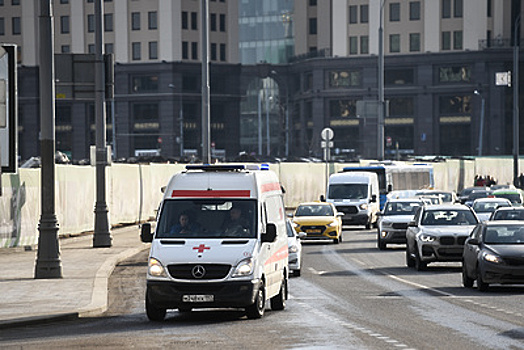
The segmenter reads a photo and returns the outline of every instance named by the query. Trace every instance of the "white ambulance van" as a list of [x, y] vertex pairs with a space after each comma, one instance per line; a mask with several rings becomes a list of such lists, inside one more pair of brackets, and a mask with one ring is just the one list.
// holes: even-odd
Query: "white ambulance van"
[[380, 210], [379, 199], [379, 186], [377, 174], [370, 172], [341, 172], [343, 173], [332, 174], [329, 178], [326, 199], [327, 202], [332, 202], [336, 207], [337, 211], [344, 213], [342, 220], [344, 225], [365, 225], [367, 229], [371, 228], [371, 225], [375, 224], [377, 219], [377, 214]]
[[275, 173], [255, 165], [188, 165], [185, 171], [175, 174], [167, 185], [159, 210], [155, 232], [151, 232], [151, 224], [142, 224], [141, 240], [145, 242], [151, 242], [147, 276], [146, 311], [149, 320], [162, 321], [168, 309], [177, 309], [184, 313], [196, 308], [243, 308], [249, 318], [261, 318], [268, 299], [273, 310], [284, 310], [287, 297], [288, 265], [288, 252], [285, 213], [280, 183]]

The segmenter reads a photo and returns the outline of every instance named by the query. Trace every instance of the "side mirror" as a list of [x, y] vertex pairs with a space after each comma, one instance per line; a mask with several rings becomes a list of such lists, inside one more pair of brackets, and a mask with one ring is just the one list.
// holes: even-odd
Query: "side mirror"
[[299, 232], [298, 234], [298, 238], [303, 239], [307, 237], [307, 234], [304, 232]]
[[153, 235], [151, 231], [151, 224], [149, 223], [143, 223], [141, 227], [141, 231], [140, 238], [141, 236], [141, 241], [145, 243], [149, 243], [153, 241]]
[[477, 247], [480, 243], [478, 239], [476, 238], [471, 238], [466, 242], [471, 245], [476, 245]]
[[337, 212], [337, 215], [335, 216], [341, 217], [345, 215], [345, 213], [341, 212]]
[[320, 195], [320, 200], [321, 202], [325, 202], [326, 200], [324, 195]]
[[410, 221], [408, 225], [408, 227], [417, 227], [417, 225], [415, 221]]
[[374, 193], [371, 197], [370, 203], [371, 202], [373, 203], [377, 201], [377, 197]]
[[383, 216], [383, 213], [382, 212], [378, 212], [377, 211], [376, 216], [379, 217]]
[[266, 227], [266, 233], [264, 234], [262, 234], [262, 243], [271, 243], [275, 241], [277, 236], [277, 229], [275, 224], [273, 223], [268, 223]]
[[389, 192], [393, 191], [393, 185], [392, 184], [388, 184], [387, 189], [388, 193]]

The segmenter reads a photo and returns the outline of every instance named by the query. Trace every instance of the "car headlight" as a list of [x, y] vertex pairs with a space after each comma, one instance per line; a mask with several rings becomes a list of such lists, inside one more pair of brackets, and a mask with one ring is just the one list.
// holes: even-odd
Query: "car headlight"
[[362, 204], [360, 204], [359, 207], [361, 210], [367, 210], [368, 208], [368, 204], [364, 203]]
[[484, 260], [485, 260], [492, 263], [499, 264], [503, 263], [503, 260], [498, 256], [494, 254], [490, 253], [484, 252], [482, 256]]
[[156, 277], [167, 277], [167, 275], [165, 269], [162, 264], [158, 260], [154, 258], [150, 258], [149, 260], [148, 267], [148, 271], [149, 275]]
[[253, 259], [251, 258], [247, 258], [249, 259], [242, 260], [237, 266], [232, 276], [233, 277], [242, 277], [250, 275], [253, 273]]
[[298, 252], [298, 247], [296, 245], [292, 245], [288, 247], [288, 252], [290, 253], [294, 253]]
[[329, 224], [327, 225], [330, 227], [334, 227], [338, 226], [338, 222], [336, 221], [334, 221]]
[[428, 234], [421, 234], [419, 237], [422, 242], [434, 242], [436, 239], [436, 237]]

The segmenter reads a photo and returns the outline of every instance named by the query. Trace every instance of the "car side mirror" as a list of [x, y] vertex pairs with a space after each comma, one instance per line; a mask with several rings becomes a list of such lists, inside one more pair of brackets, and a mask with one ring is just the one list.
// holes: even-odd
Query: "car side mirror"
[[273, 223], [268, 223], [266, 227], [266, 231], [262, 236], [261, 241], [262, 239], [262, 243], [271, 243], [275, 241], [277, 236], [277, 229], [275, 224]]
[[335, 216], [341, 217], [345, 215], [345, 213], [341, 212], [337, 212], [337, 215]]
[[370, 203], [371, 202], [373, 203], [377, 201], [377, 197], [374, 193], [371, 197]]
[[151, 231], [151, 224], [149, 223], [143, 223], [141, 227], [141, 231], [140, 238], [141, 236], [141, 241], [145, 243], [149, 243], [153, 241], [153, 235]]
[[320, 200], [321, 202], [325, 202], [326, 200], [324, 195], [320, 195]]
[[415, 221], [410, 221], [408, 225], [408, 227], [417, 227], [417, 225]]
[[477, 245], [477, 247], [480, 243], [478, 239], [476, 238], [471, 238], [468, 240], [468, 244], [473, 245]]
[[307, 237], [307, 234], [304, 232], [299, 232], [298, 234], [298, 238], [301, 239], [303, 239]]

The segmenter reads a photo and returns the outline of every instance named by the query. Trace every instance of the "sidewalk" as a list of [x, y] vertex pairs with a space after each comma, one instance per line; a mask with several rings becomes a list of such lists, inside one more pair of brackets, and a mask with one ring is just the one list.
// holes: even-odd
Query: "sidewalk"
[[108, 279], [116, 264], [150, 247], [140, 241], [138, 224], [111, 230], [112, 248], [92, 248], [92, 242], [93, 238], [92, 234], [75, 237], [59, 239], [63, 279], [34, 279], [34, 274], [37, 250], [27, 251], [16, 248], [0, 250], [0, 295], [2, 296], [0, 306], [0, 328], [43, 322], [58, 319], [64, 319], [99, 315], [106, 311], [107, 306]]

